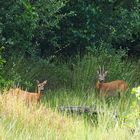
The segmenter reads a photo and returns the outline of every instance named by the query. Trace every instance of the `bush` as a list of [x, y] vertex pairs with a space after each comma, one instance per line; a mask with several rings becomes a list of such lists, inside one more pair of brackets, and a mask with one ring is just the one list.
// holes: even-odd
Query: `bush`
[[[17, 0], [16, 1], [10, 0], [12, 1], [6, 0], [2, 0], [0, 4], [2, 8], [1, 10], [0, 17], [0, 35], [2, 39], [2, 43], [5, 47], [6, 45], [5, 54], [6, 52], [6, 57], [9, 57], [11, 53], [15, 52], [19, 54], [23, 54], [25, 52], [28, 54], [32, 54], [36, 53], [41, 54], [39, 53], [40, 49], [39, 46], [41, 41], [45, 39], [47, 35], [48, 41], [56, 43], [55, 42], [55, 37], [52, 37], [54, 35], [52, 30], [57, 27], [59, 22], [63, 16], [64, 15], [59, 13], [60, 9], [65, 5], [65, 0], [61, 0], [57, 1], [53, 0], [43, 0], [39, 1]], [[49, 39], [48, 37], [52, 36]]]
[[121, 45], [124, 48], [128, 48], [132, 50], [138, 50], [133, 52], [139, 53], [139, 26], [140, 21], [139, 6], [139, 2], [136, 0], [127, 2], [125, 1], [121, 2], [117, 2], [112, 0], [100, 1], [92, 2], [94, 1], [72, 0], [69, 1], [65, 0], [38, 0], [40, 1], [18, 0], [1, 0], [0, 3], [1, 7], [0, 20], [0, 37], [2, 38], [1, 43], [2, 45], [6, 46], [5, 52], [7, 58], [14, 52], [23, 54], [24, 51], [27, 54], [35, 54], [39, 56], [47, 57], [51, 55], [62, 56], [75, 56], [79, 52], [83, 55], [87, 47], [94, 48], [99, 47], [103, 44], [107, 45], [111, 47], [120, 48]]
[[2, 88], [5, 84], [6, 81], [5, 80], [3, 76], [3, 71], [4, 73], [3, 68], [5, 61], [2, 56], [2, 50], [5, 48], [1, 47], [0, 50], [0, 88]]
[[24, 57], [18, 56], [14, 56], [10, 59], [8, 60], [5, 66], [5, 79], [10, 80], [12, 80], [14, 85], [19, 86], [21, 86], [28, 89], [32, 89], [33, 90], [36, 85], [36, 80], [48, 80], [48, 87], [51, 89], [63, 88], [70, 83], [70, 78], [71, 73], [69, 69], [68, 65], [64, 64], [60, 64], [52, 63], [48, 60], [39, 58], [32, 58], [28, 59], [23, 56]]
[[119, 80], [124, 80], [128, 83], [130, 87], [134, 85], [137, 85], [140, 81], [140, 79], [136, 79], [140, 75], [139, 70], [139, 62], [135, 63], [125, 60], [126, 56], [126, 52], [123, 51], [125, 50], [121, 50], [116, 53], [116, 50], [108, 51], [106, 49], [98, 50], [94, 50], [89, 50], [89, 52], [82, 57], [82, 58], [78, 55], [72, 59], [66, 62], [56, 59], [58, 58], [43, 59], [37, 58], [39, 57], [27, 58], [19, 56], [14, 56], [10, 58], [7, 62], [4, 68], [5, 70], [5, 79], [14, 81], [15, 84], [30, 88], [34, 85], [36, 80], [43, 80], [47, 79], [48, 81], [48, 86], [50, 89], [65, 88], [83, 90], [93, 89], [95, 86], [97, 80], [97, 76], [96, 73], [99, 68], [99, 65], [102, 66], [104, 65], [106, 70], [108, 70], [107, 82], [114, 80], [121, 79]]
[[140, 81], [140, 80], [136, 78], [136, 77], [140, 76], [139, 69], [139, 62], [135, 63], [131, 62], [128, 60], [127, 59], [127, 52], [123, 50], [116, 51], [115, 49], [109, 49], [109, 50], [103, 47], [104, 48], [90, 49], [88, 54], [86, 55], [85, 55], [81, 60], [79, 56], [77, 62], [74, 66], [73, 79], [72, 85], [73, 83], [73, 87], [81, 89], [89, 89], [95, 87], [95, 86], [97, 79], [97, 71], [99, 68], [99, 66], [105, 66], [105, 68], [108, 72], [107, 78], [106, 80], [107, 82], [115, 80], [125, 80], [128, 84], [130, 87], [134, 85], [137, 85]]
[[131, 104], [129, 114], [128, 113], [126, 117], [126, 121], [125, 125], [128, 127], [129, 127], [134, 130], [136, 134], [138, 134], [140, 130], [140, 107], [139, 109], [140, 103], [139, 104], [140, 96], [140, 86], [137, 87], [133, 88], [132, 88], [131, 92], [134, 96], [135, 94], [135, 96], [132, 101]]
[[132, 94], [136, 94], [135, 95], [138, 100], [140, 100], [140, 86], [136, 87], [132, 89]]

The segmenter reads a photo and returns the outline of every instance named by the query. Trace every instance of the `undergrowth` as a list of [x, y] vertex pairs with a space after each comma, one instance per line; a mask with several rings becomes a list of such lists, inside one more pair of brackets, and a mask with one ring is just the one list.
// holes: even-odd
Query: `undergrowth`
[[137, 77], [140, 77], [140, 60], [134, 61], [129, 60], [131, 59], [127, 59], [127, 56], [125, 52], [120, 50], [116, 53], [115, 51], [109, 52], [103, 49], [104, 50], [98, 50], [98, 52], [94, 51], [88, 53], [81, 58], [79, 55], [74, 57], [67, 61], [66, 61], [59, 59], [43, 59], [34, 57], [32, 58], [26, 58], [23, 56], [14, 56], [7, 60], [6, 64], [4, 65], [3, 72], [3, 79], [5, 79], [5, 82], [3, 87], [16, 85], [17, 86], [21, 86], [30, 90], [34, 90], [35, 84], [37, 79], [40, 80], [48, 80], [48, 89], [54, 90], [61, 89], [65, 89], [85, 91], [94, 89], [97, 79], [97, 71], [99, 67], [104, 65], [106, 70], [108, 71], [108, 73], [106, 81], [110, 81], [118, 79], [126, 81], [130, 87], [136, 86], [140, 83], [140, 79]]
[[[38, 139], [42, 140], [48, 139], [52, 140], [54, 139], [69, 140], [73, 139], [78, 140], [82, 139], [83, 140], [88, 140], [92, 139], [99, 140], [105, 139], [107, 140], [111, 140], [115, 138], [117, 140], [127, 140], [131, 139], [138, 140], [140, 137], [139, 131], [140, 127], [138, 122], [139, 120], [139, 116], [133, 116], [131, 105], [128, 99], [121, 101], [115, 101], [110, 104], [106, 102], [102, 102], [93, 96], [91, 95], [86, 99], [82, 98], [83, 92], [81, 96], [77, 96], [75, 91], [75, 95], [69, 91], [60, 91], [56, 92], [51, 92], [52, 98], [47, 93], [41, 103], [36, 106], [28, 106], [23, 102], [19, 99], [14, 96], [7, 98], [7, 94], [0, 95], [0, 138], [4, 140], [27, 139], [35, 140]], [[72, 105], [77, 106], [88, 106], [94, 103], [97, 108], [104, 111], [100, 113], [95, 117], [88, 113], [86, 117], [84, 114], [79, 115], [77, 114], [70, 114], [63, 112], [58, 112], [58, 107], [63, 106], [68, 106]], [[118, 117], [113, 116], [115, 111], [117, 113]], [[85, 99], [86, 103], [83, 105]], [[94, 122], [97, 118], [96, 123]], [[134, 106], [137, 107], [137, 104]], [[128, 116], [131, 115], [131, 117]]]
[[[35, 80], [47, 80], [48, 84], [41, 104], [31, 109], [21, 102], [17, 102], [13, 97], [7, 100], [1, 94], [0, 99], [0, 139], [12, 140], [19, 139], [49, 139], [72, 140], [70, 139], [80, 140], [92, 139], [99, 140], [113, 140], [111, 139], [122, 140], [136, 140], [140, 139], [140, 135], [139, 131], [140, 127], [139, 123], [140, 119], [139, 114], [139, 101], [131, 92], [132, 88], [139, 85], [140, 81], [140, 60], [132, 61], [128, 59], [125, 52], [121, 51], [116, 53], [115, 51], [109, 52], [105, 50], [97, 51], [91, 51], [81, 58], [79, 55], [68, 61], [52, 59], [30, 58], [26, 58], [23, 56], [13, 56], [4, 64], [3, 69], [2, 77], [4, 80], [0, 83], [3, 83], [1, 87], [1, 93], [10, 87], [17, 86], [32, 92], [35, 92]], [[119, 79], [121, 80], [125, 80], [129, 87], [128, 91], [122, 99], [115, 98], [108, 98], [104, 102], [99, 99], [95, 89], [95, 86], [97, 79], [96, 71], [98, 70], [99, 66], [103, 66], [104, 65], [106, 70], [108, 70], [108, 75], [106, 81], [110, 81]], [[88, 115], [77, 115], [58, 112], [58, 108], [61, 106], [85, 106], [94, 107], [96, 105], [97, 109], [103, 109], [105, 113], [100, 113], [96, 116]], [[114, 111], [118, 116], [114, 118]]]

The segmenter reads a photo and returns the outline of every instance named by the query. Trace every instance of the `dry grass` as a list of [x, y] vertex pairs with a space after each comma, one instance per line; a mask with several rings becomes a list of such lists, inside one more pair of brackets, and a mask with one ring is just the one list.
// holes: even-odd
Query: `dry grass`
[[[76, 128], [81, 125], [85, 126], [84, 125], [84, 121], [80, 120], [75, 120], [72, 118], [65, 115], [62, 115], [56, 111], [54, 111], [50, 108], [47, 108], [42, 104], [41, 103], [37, 105], [32, 104], [32, 106], [28, 106], [23, 100], [14, 95], [9, 94], [5, 94], [0, 96], [0, 115], [2, 120], [4, 120], [6, 118], [8, 119], [9, 123], [14, 120], [16, 120], [20, 121], [20, 123], [25, 129], [29, 129], [31, 127], [33, 128], [32, 131], [37, 130], [35, 129], [41, 128], [45, 126], [50, 132], [50, 130], [55, 133], [56, 133], [57, 136], [62, 135], [62, 137], [64, 133], [74, 133]], [[14, 133], [16, 132], [11, 132]], [[5, 135], [1, 136], [2, 137]], [[7, 125], [9, 125], [8, 123]], [[17, 127], [16, 129], [18, 129]]]
[[81, 117], [74, 117], [68, 116], [64, 114], [63, 115], [58, 112], [46, 107], [46, 106], [41, 103], [37, 105], [27, 106], [23, 100], [17, 99], [17, 96], [16, 96], [4, 94], [0, 96], [0, 139], [5, 140], [16, 140], [16, 139], [20, 140], [24, 139], [29, 140], [27, 139], [34, 140], [47, 140], [45, 139], [54, 140], [54, 139], [61, 140], [93, 140], [91, 139], [100, 140], [129, 140], [129, 139], [133, 140], [137, 140], [140, 138], [140, 134], [139, 133], [135, 134], [132, 134], [130, 130], [128, 128], [124, 127], [117, 126], [112, 118], [109, 117], [108, 114], [103, 115], [99, 116], [99, 122], [98, 126], [95, 126], [89, 123], [85, 122], [83, 118]]

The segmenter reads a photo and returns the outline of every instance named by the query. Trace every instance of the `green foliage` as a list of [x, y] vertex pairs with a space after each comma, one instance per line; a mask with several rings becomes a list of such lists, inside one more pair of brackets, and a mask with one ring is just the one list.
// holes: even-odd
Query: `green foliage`
[[115, 80], [125, 80], [130, 86], [137, 85], [140, 81], [140, 80], [135, 77], [140, 76], [139, 69], [140, 67], [139, 62], [135, 63], [130, 62], [126, 59], [125, 61], [126, 55], [126, 51], [122, 50], [121, 50], [117, 52], [113, 49], [112, 50], [108, 50], [103, 48], [100, 48], [96, 50], [95, 49], [91, 49], [89, 50], [89, 54], [85, 55], [80, 61], [80, 58], [78, 59], [76, 64], [74, 65], [73, 78], [73, 82], [72, 80], [73, 86], [73, 87], [81, 89], [89, 89], [95, 87], [95, 86], [97, 79], [97, 71], [99, 68], [99, 66], [105, 66], [105, 68], [108, 72], [107, 78], [106, 80], [107, 82]]
[[[51, 139], [80, 139], [82, 127], [82, 136], [86, 139], [91, 139], [91, 135], [96, 139], [113, 139], [115, 134], [118, 139], [139, 139], [140, 122], [139, 87], [132, 89], [132, 93], [137, 96], [133, 97], [128, 90], [126, 97], [119, 100], [112, 100], [107, 104], [97, 99], [95, 95], [95, 86], [97, 79], [96, 71], [97, 71], [99, 67], [104, 65], [106, 70], [108, 70], [107, 82], [118, 79], [127, 81], [130, 91], [132, 86], [138, 86], [140, 82], [140, 61], [131, 61], [128, 57], [128, 52], [132, 52], [134, 56], [140, 53], [139, 41], [140, 33], [140, 5], [139, 0], [126, 1], [104, 0], [89, 1], [77, 0], [18, 0], [1, 0], [0, 3], [1, 7], [0, 18], [0, 37], [1, 39], [0, 46], [4, 46], [4, 54], [0, 47], [0, 88], [6, 87], [19, 86], [30, 91], [34, 91], [36, 84], [36, 80], [48, 80], [46, 99], [44, 101], [46, 106], [53, 107], [61, 105], [87, 105], [91, 106], [95, 103], [100, 110], [102, 106], [105, 111], [102, 116], [100, 113], [97, 118], [98, 122], [98, 126], [94, 127], [94, 120], [90, 119], [90, 124], [81, 117], [72, 117], [77, 120], [80, 118], [87, 123], [82, 123], [76, 122], [73, 128], [68, 130], [68, 134], [65, 129], [73, 124], [68, 123], [62, 131], [62, 134], [59, 128], [64, 123], [65, 125], [67, 121], [63, 121], [60, 116], [60, 124], [56, 121], [56, 117], [51, 113], [46, 113], [41, 109], [34, 111], [37, 116], [32, 119], [33, 115], [29, 113], [29, 109], [25, 110], [23, 105], [7, 105], [7, 102], [3, 101], [2, 96], [0, 96], [0, 114], [1, 118], [0, 125], [0, 138], [22, 139], [25, 134], [27, 139], [32, 137], [36, 139], [41, 138], [45, 139], [49, 137]], [[112, 110], [120, 112], [120, 118], [115, 120], [109, 115]], [[46, 120], [45, 117], [48, 118], [48, 114], [50, 114], [50, 118], [53, 118], [58, 126], [54, 124], [54, 120], [50, 123], [46, 124]], [[58, 133], [50, 131], [49, 125], [53, 125], [54, 130], [59, 129]], [[130, 134], [132, 129], [135, 129], [134, 135]], [[14, 112], [11, 116], [10, 109]], [[40, 112], [44, 113], [39, 116]], [[13, 131], [8, 131], [12, 128]], [[18, 114], [22, 116], [17, 117]], [[30, 118], [32, 122], [28, 120]], [[36, 127], [38, 123], [38, 129]], [[27, 123], [27, 121], [32, 123]], [[91, 123], [93, 124], [91, 128]]]
[[5, 61], [2, 57], [2, 50], [5, 48], [1, 47], [0, 50], [0, 70], [2, 70], [3, 66], [3, 65], [5, 62]]
[[[46, 34], [51, 34], [50, 31], [57, 26], [63, 15], [59, 14], [60, 9], [64, 6], [64, 0], [57, 1], [51, 0], [53, 1], [47, 0], [35, 1], [31, 2], [27, 0], [23, 0], [9, 1], [2, 0], [0, 6], [1, 4], [2, 10], [1, 8], [0, 29], [0, 34], [2, 38], [2, 42], [1, 42], [5, 47], [6, 45], [6, 53], [11, 53], [16, 50], [18, 53], [22, 53], [26, 51], [29, 53], [35, 53], [39, 44], [38, 40], [46, 38]], [[52, 37], [51, 40], [53, 40]]]
[[37, 78], [39, 80], [43, 80], [47, 79], [48, 81], [48, 88], [54, 90], [60, 88], [74, 89], [82, 91], [83, 90], [92, 90], [95, 86], [97, 79], [97, 70], [99, 69], [99, 65], [102, 66], [104, 65], [106, 70], [108, 70], [108, 74], [106, 80], [107, 82], [120, 79], [120, 80], [124, 80], [128, 83], [129, 87], [138, 85], [140, 81], [137, 77], [139, 77], [140, 76], [139, 67], [140, 69], [139, 61], [135, 63], [127, 60], [125, 60], [126, 56], [126, 52], [123, 50], [121, 50], [117, 52], [113, 49], [109, 51], [106, 49], [101, 49], [94, 50], [96, 49], [90, 49], [88, 53], [86, 54], [82, 58], [78, 55], [65, 63], [55, 58], [46, 59], [42, 59], [37, 57], [31, 58], [26, 58], [23, 56], [14, 56], [9, 59], [6, 64], [4, 68], [4, 75], [5, 79], [13, 81], [15, 85], [21, 85], [26, 88], [30, 88], [35, 87], [36, 82]]
[[2, 4], [1, 6], [3, 7], [1, 13], [1, 22], [3, 26], [2, 31], [2, 37], [3, 43], [4, 45], [8, 45], [10, 47], [14, 47], [13, 49], [23, 50], [24, 49], [31, 45], [31, 41], [33, 36], [33, 33], [37, 26], [38, 19], [38, 15], [36, 12], [34, 7], [26, 0], [22, 0], [20, 1], [2, 1], [1, 0]]
[[0, 88], [4, 86], [5, 81], [3, 75], [3, 67], [5, 63], [6, 62], [2, 56], [2, 52], [4, 48], [2, 46], [0, 49]]
[[[108, 44], [108, 48], [115, 47], [119, 47], [124, 45], [125, 48], [130, 47], [132, 50], [131, 45], [129, 47], [129, 40], [136, 43], [136, 44], [132, 46], [136, 48], [139, 46], [134, 46], [139, 43], [137, 42], [139, 41], [135, 42], [135, 41], [137, 37], [135, 36], [139, 36], [140, 29], [137, 28], [139, 28], [140, 20], [140, 12], [139, 7], [140, 3], [136, 0], [127, 2], [125, 1], [111, 1], [109, 0], [103, 1], [98, 0], [95, 2], [96, 1], [70, 0], [65, 7], [64, 11], [71, 11], [75, 14], [70, 17], [64, 18], [64, 20], [62, 20], [61, 27], [61, 40], [65, 49], [68, 54], [73, 53], [77, 50], [79, 49], [81, 53], [87, 47], [93, 47], [91, 48], [99, 47], [103, 44]], [[128, 42], [125, 41], [127, 40]]]
[[4, 68], [4, 71], [5, 79], [10, 80], [12, 80], [14, 85], [19, 86], [21, 86], [25, 88], [34, 90], [36, 86], [36, 80], [48, 80], [48, 85], [51, 89], [63, 88], [70, 83], [70, 77], [71, 73], [68, 65], [62, 64], [51, 63], [49, 60], [38, 58], [27, 59], [23, 56], [14, 56], [10, 59], [8, 60]]
[[136, 95], [136, 99], [137, 97], [139, 101], [140, 99], [140, 86], [136, 87], [132, 89], [132, 94], [135, 94]]
[[135, 95], [135, 96], [131, 102], [130, 106], [130, 110], [128, 114], [127, 113], [125, 120], [126, 118], [126, 123], [123, 125], [127, 125], [125, 126], [135, 129], [135, 132], [138, 133], [139, 133], [140, 129], [140, 107], [139, 109], [140, 105], [139, 101], [140, 99], [140, 86], [134, 88], [132, 88], [131, 93], [131, 94]]
[[137, 0], [130, 1], [126, 1], [104, 0], [103, 1], [97, 0], [96, 2], [89, 0], [90, 1], [76, 0], [68, 0], [70, 1], [62, 0], [41, 0], [37, 1], [21, 0], [11, 1], [5, 0], [1, 0], [0, 4], [2, 8], [1, 7], [0, 20], [0, 36], [2, 39], [1, 44], [6, 47], [5, 52], [7, 57], [14, 51], [19, 53], [28, 52], [28, 54], [34, 54], [47, 57], [51, 55], [61, 56], [69, 56], [77, 54], [77, 51], [80, 51], [80, 53], [84, 53], [86, 47], [95, 48], [108, 44], [107, 47], [111, 48], [113, 47], [120, 48], [120, 46], [133, 50], [137, 50], [136, 53], [140, 51], [138, 42], [140, 33], [139, 24], [140, 26], [140, 12], [139, 8], [140, 4]]

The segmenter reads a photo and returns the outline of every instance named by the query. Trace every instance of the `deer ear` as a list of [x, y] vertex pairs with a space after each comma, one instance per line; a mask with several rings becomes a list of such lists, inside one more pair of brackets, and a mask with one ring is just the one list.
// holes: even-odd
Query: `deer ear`
[[107, 75], [108, 71], [105, 71], [105, 75]]
[[98, 70], [97, 71], [98, 76], [100, 74]]
[[47, 80], [46, 79], [43, 83], [43, 84], [47, 84]]
[[38, 85], [40, 83], [37, 79], [36, 81]]

